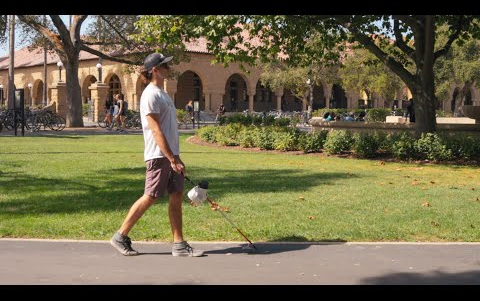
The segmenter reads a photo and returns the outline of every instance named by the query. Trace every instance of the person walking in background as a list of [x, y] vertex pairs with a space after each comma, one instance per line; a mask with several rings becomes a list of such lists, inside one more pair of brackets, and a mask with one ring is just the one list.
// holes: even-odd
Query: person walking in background
[[405, 117], [409, 117], [410, 124], [415, 122], [415, 114], [414, 101], [412, 97], [409, 101], [409, 103], [406, 109], [405, 116]]
[[225, 114], [226, 110], [224, 104], [222, 104], [218, 107], [220, 108], [217, 108], [215, 121], [217, 123], [219, 121], [220, 117], [221, 117]]
[[128, 234], [147, 209], [153, 205], [158, 198], [162, 197], [165, 193], [169, 193], [169, 207], [168, 211], [173, 238], [172, 256], [178, 256], [201, 257], [205, 252], [193, 248], [184, 240], [182, 228], [182, 207], [184, 183], [185, 166], [180, 158], [179, 139], [176, 116], [176, 109], [173, 101], [167, 93], [162, 89], [164, 80], [169, 75], [170, 69], [167, 63], [174, 57], [166, 57], [158, 53], [152, 53], [145, 59], [141, 77], [150, 82], [142, 93], [140, 103], [140, 110], [144, 140], [144, 159], [146, 163], [146, 177], [144, 193], [132, 206], [119, 230], [111, 237], [110, 244], [125, 256], [139, 255], [137, 251], [132, 248], [132, 243]]

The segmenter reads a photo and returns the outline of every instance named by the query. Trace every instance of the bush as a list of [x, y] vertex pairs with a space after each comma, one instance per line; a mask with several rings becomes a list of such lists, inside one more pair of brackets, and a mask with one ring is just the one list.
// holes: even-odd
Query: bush
[[209, 126], [204, 126], [206, 127], [201, 127], [197, 132], [197, 136], [204, 141], [211, 143], [215, 143], [216, 142], [215, 138], [216, 132], [219, 127]]
[[275, 126], [286, 127], [290, 125], [291, 120], [288, 118], [283, 117], [281, 118], [274, 119], [274, 124]]
[[272, 127], [259, 127], [254, 133], [254, 137], [255, 147], [259, 147], [259, 148], [267, 150], [271, 150], [274, 149], [275, 135], [275, 133]]
[[318, 133], [307, 133], [301, 136], [300, 147], [300, 149], [304, 151], [304, 153], [320, 152], [325, 142], [328, 132], [327, 130], [323, 130]]
[[216, 130], [215, 135], [215, 139], [217, 143], [223, 146], [234, 146], [239, 145], [237, 136], [240, 131], [242, 127], [240, 124], [227, 124], [226, 126], [218, 127], [218, 130]]
[[277, 131], [274, 136], [274, 148], [275, 150], [286, 151], [292, 151], [299, 150], [300, 148], [299, 144], [301, 132], [297, 128], [293, 128], [286, 131]]
[[397, 139], [391, 141], [393, 141], [391, 148], [391, 152], [395, 158], [403, 160], [408, 160], [416, 157], [415, 150], [415, 138], [409, 132], [405, 132], [400, 135], [390, 136]]
[[362, 132], [358, 132], [353, 135], [354, 139], [353, 149], [357, 156], [361, 158], [370, 158], [375, 157], [380, 145], [380, 142], [375, 134], [376, 133]]
[[386, 117], [390, 115], [391, 114], [391, 110], [389, 109], [373, 108], [367, 110], [366, 121], [369, 122], [384, 122], [386, 121]]
[[251, 126], [247, 127], [243, 127], [239, 133], [238, 136], [239, 141], [239, 145], [246, 148], [250, 148], [255, 146], [255, 142], [256, 128]]
[[469, 160], [474, 159], [480, 159], [480, 139], [474, 137], [470, 135], [463, 133], [457, 133], [453, 136], [449, 136], [451, 135], [445, 134], [441, 135], [443, 141], [446, 147], [452, 151], [452, 156], [458, 158]]
[[187, 114], [187, 112], [183, 109], [177, 109], [176, 112], [176, 116], [178, 121], [182, 121], [186, 119], [185, 118]]
[[442, 110], [436, 110], [436, 117], [453, 117], [453, 114], [450, 112], [449, 112]]
[[415, 142], [415, 149], [416, 155], [418, 159], [426, 159], [434, 161], [444, 161], [452, 159], [452, 151], [444, 144], [439, 136], [435, 133], [422, 133], [421, 137]]
[[342, 152], [351, 150], [354, 141], [352, 136], [349, 131], [341, 130], [333, 130], [328, 133], [325, 143], [324, 148], [325, 152], [329, 154], [337, 154]]

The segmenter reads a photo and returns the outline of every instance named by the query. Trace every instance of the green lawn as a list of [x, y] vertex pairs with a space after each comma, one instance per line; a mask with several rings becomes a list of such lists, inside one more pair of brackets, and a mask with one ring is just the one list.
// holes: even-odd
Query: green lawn
[[[209, 195], [222, 206], [230, 207], [229, 217], [254, 241], [480, 241], [480, 172], [478, 168], [453, 166], [403, 164], [320, 156], [244, 152], [195, 145], [184, 142], [189, 135], [181, 135], [182, 157], [187, 166], [188, 175], [197, 182], [204, 178], [210, 182]], [[143, 160], [143, 137], [139, 135], [106, 135], [97, 136], [0, 137], [0, 237], [62, 238], [79, 239], [108, 239], [121, 224], [130, 206], [143, 192], [145, 166]], [[192, 207], [184, 200], [184, 232], [187, 240], [205, 241], [212, 240], [243, 241], [242, 237], [216, 212], [206, 204], [199, 208]], [[171, 235], [167, 214], [167, 203], [164, 197], [147, 212], [130, 233], [133, 240], [171, 241]]]

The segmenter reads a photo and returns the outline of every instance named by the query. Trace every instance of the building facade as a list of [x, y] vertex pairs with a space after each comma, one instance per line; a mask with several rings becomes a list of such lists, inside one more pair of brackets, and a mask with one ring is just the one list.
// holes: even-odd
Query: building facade
[[[205, 44], [187, 45], [187, 51], [190, 55], [190, 61], [180, 63], [172, 68], [178, 76], [167, 80], [163, 86], [175, 102], [176, 108], [184, 108], [189, 100], [199, 100], [200, 109], [209, 112], [215, 111], [222, 102], [229, 112], [278, 110], [287, 111], [304, 111], [309, 99], [308, 90], [302, 99], [297, 98], [287, 88], [274, 91], [262, 85], [260, 80], [261, 70], [247, 67], [248, 72], [242, 71], [239, 64], [235, 63], [226, 68], [220, 65], [211, 65], [213, 56], [207, 52]], [[139, 110], [139, 102], [144, 86], [138, 74], [127, 72], [124, 64], [102, 59], [102, 77], [99, 83], [99, 71], [96, 66], [99, 61], [97, 56], [81, 51], [78, 75], [84, 104], [89, 99], [96, 98], [97, 107], [101, 110], [105, 99], [116, 93], [123, 93], [129, 104], [129, 109]], [[24, 88], [25, 106], [39, 106], [58, 98], [60, 83], [65, 81], [65, 71], [57, 68], [58, 57], [55, 53], [47, 54], [47, 99], [43, 100], [44, 78], [44, 66], [42, 49], [31, 51], [25, 48], [15, 52], [15, 88]], [[397, 100], [388, 101], [378, 97], [368, 102], [362, 91], [345, 91], [340, 85], [324, 83], [313, 87], [313, 109], [324, 108], [344, 108], [355, 109], [361, 107], [371, 107], [380, 108], [397, 106], [401, 108], [405, 106], [404, 100], [412, 97], [406, 86], [397, 92]], [[3, 95], [2, 104], [7, 104], [8, 82], [8, 67], [9, 61], [8, 56], [0, 58], [0, 82], [3, 87], [0, 91]], [[451, 86], [451, 98], [438, 103], [440, 108], [451, 112], [459, 87]], [[466, 104], [480, 105], [480, 95], [478, 89], [472, 88], [463, 101]], [[104, 83], [105, 93], [92, 93], [100, 83]]]

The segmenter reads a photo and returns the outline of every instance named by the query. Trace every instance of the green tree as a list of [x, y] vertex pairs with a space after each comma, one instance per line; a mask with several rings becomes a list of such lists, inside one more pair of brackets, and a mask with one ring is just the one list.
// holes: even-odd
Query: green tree
[[389, 100], [391, 100], [395, 98], [397, 92], [404, 84], [399, 77], [383, 64], [371, 53], [365, 49], [359, 48], [355, 48], [352, 52], [343, 62], [343, 66], [340, 70], [340, 77], [344, 86], [348, 89], [356, 91], [364, 91], [367, 96], [367, 100], [373, 100], [379, 96]]
[[[184, 41], [202, 37], [206, 38], [208, 50], [216, 57], [215, 61], [227, 65], [235, 60], [251, 64], [277, 61], [280, 54], [288, 59], [284, 60], [288, 65], [306, 67], [316, 64], [331, 64], [339, 61], [340, 55], [345, 47], [345, 42], [357, 42], [373, 54], [407, 85], [416, 101], [416, 132], [432, 132], [436, 130], [435, 107], [435, 91], [433, 67], [436, 60], [447, 53], [455, 41], [463, 41], [480, 36], [480, 32], [476, 17], [464, 15], [447, 16], [423, 15], [340, 15], [336, 16], [290, 15], [286, 16], [236, 15], [199, 15], [195, 16], [143, 16], [137, 24], [140, 32], [138, 37], [149, 42], [166, 43], [171, 46], [182, 47]], [[448, 26], [448, 39], [439, 49], [435, 50], [436, 28], [443, 25]]]
[[[28, 42], [33, 47], [46, 45], [51, 51], [55, 51], [64, 65], [66, 73], [66, 83], [67, 97], [66, 102], [67, 110], [66, 119], [67, 127], [83, 127], [81, 92], [78, 76], [79, 56], [80, 51], [86, 51], [104, 59], [122, 63], [138, 65], [142, 63], [141, 55], [142, 43], [133, 41], [130, 36], [134, 29], [134, 23], [138, 20], [138, 16], [98, 16], [103, 22], [94, 22], [89, 31], [96, 34], [80, 36], [81, 27], [89, 15], [73, 15], [70, 28], [63, 22], [59, 15], [49, 15], [49, 19], [42, 15], [16, 15], [20, 22], [19, 29], [23, 38], [22, 42]], [[2, 29], [7, 25], [2, 15], [0, 19], [0, 33], [3, 38], [6, 32]], [[95, 33], [100, 29], [102, 25], [102, 36]], [[104, 46], [98, 51], [95, 46]], [[5, 39], [0, 39], [0, 42], [5, 42]], [[116, 50], [113, 56], [112, 50]]]
[[[446, 100], [452, 97], [450, 93], [453, 85], [462, 87], [455, 101], [454, 108], [455, 113], [463, 103], [464, 98], [467, 93], [474, 85], [480, 89], [480, 40], [473, 39], [459, 45], [454, 43], [450, 52], [445, 56], [439, 59], [435, 66], [435, 72], [436, 94], [437, 98], [441, 100]], [[443, 28], [439, 33], [438, 41], [443, 41], [448, 38], [444, 32], [447, 29]]]

